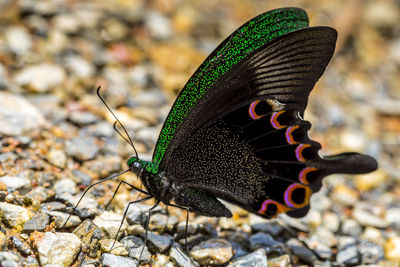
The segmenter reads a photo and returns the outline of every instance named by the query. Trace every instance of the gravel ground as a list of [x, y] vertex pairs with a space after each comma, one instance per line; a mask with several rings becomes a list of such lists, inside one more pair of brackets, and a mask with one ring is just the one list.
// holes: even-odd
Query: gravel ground
[[[0, 1], [0, 266], [135, 266], [143, 248], [142, 266], [303, 266], [400, 266], [400, 261], [400, 18], [400, 2], [395, 0], [285, 1], [229, 0], [201, 1], [188, 0], [48, 1]], [[88, 193], [63, 230], [61, 226], [86, 187], [97, 180], [127, 169], [125, 162], [134, 152], [113, 130], [113, 119], [96, 96], [95, 88], [101, 84], [103, 95], [131, 134], [142, 158], [150, 158], [162, 124], [178, 92], [205, 57], [228, 35], [243, 23], [262, 12], [289, 4], [302, 7], [309, 13], [311, 25], [328, 25], [338, 29], [339, 35], [336, 53], [325, 74], [312, 93], [305, 118], [314, 124], [310, 136], [322, 144], [324, 154], [346, 151], [356, 151], [370, 154], [378, 160], [380, 168], [371, 174], [353, 176], [333, 175], [325, 179], [323, 189], [312, 198], [312, 208], [305, 218], [295, 220], [283, 215], [268, 221], [228, 204], [234, 215], [232, 219], [203, 217], [190, 214], [188, 240], [191, 259], [186, 255], [184, 245], [185, 212], [161, 205], [155, 209], [151, 218], [147, 245], [143, 242], [146, 213], [153, 201], [131, 206], [113, 250], [109, 253], [119, 226], [126, 203], [143, 196], [122, 186], [107, 210], [103, 211], [118, 185], [118, 181], [111, 181], [97, 186]], [[140, 187], [140, 181], [132, 174], [127, 173], [120, 178]]]

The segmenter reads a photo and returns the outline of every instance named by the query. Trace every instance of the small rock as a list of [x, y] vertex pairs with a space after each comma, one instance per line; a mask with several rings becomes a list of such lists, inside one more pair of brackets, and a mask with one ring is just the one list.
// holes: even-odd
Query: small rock
[[[108, 234], [108, 237], [112, 238], [116, 238], [117, 232], [122, 220], [122, 216], [108, 211], [104, 211], [101, 215], [95, 217], [93, 221], [98, 227]], [[120, 232], [120, 233], [126, 230], [127, 225], [124, 221], [121, 227]]]
[[92, 124], [99, 120], [99, 117], [90, 112], [86, 111], [73, 111], [70, 116], [70, 119], [75, 123], [81, 126]]
[[183, 250], [179, 244], [175, 243], [174, 243], [171, 248], [169, 254], [170, 257], [176, 266], [181, 267], [195, 267], [199, 265], [195, 263], [190, 258]]
[[391, 208], [387, 210], [385, 217], [385, 221], [390, 224], [400, 225], [400, 208]]
[[159, 235], [155, 233], [149, 231], [147, 237], [150, 251], [157, 251], [161, 253], [163, 253], [167, 251], [171, 246], [172, 245], [174, 240], [172, 236], [166, 235]]
[[178, 224], [179, 220], [176, 216], [170, 215], [159, 214], [155, 214], [151, 216], [149, 225], [149, 229], [152, 231], [160, 232], [169, 231], [173, 230], [176, 225]]
[[126, 257], [118, 256], [106, 253], [101, 256], [100, 261], [103, 267], [116, 267], [114, 266], [123, 267], [128, 267], [137, 266], [138, 264], [139, 263], [135, 260], [128, 257]]
[[16, 136], [30, 133], [31, 131], [38, 130], [47, 125], [46, 120], [38, 109], [21, 96], [13, 95], [9, 93], [4, 92], [0, 92], [0, 134], [11, 136]]
[[81, 240], [82, 244], [82, 252], [89, 257], [94, 258], [98, 257], [98, 248], [99, 240], [104, 239], [104, 235], [100, 228], [96, 225], [90, 220], [86, 220], [79, 225], [79, 226], [74, 229], [73, 234], [75, 234]]
[[384, 247], [385, 251], [385, 255], [388, 260], [390, 260], [400, 262], [400, 237], [398, 236], [391, 236], [387, 241]]
[[361, 226], [355, 220], [351, 219], [347, 219], [342, 222], [341, 231], [341, 233], [344, 235], [357, 236], [361, 234], [362, 230]]
[[359, 198], [359, 194], [354, 190], [344, 185], [337, 185], [334, 189], [331, 195], [332, 198], [334, 202], [344, 206], [352, 206], [357, 202]]
[[26, 67], [15, 75], [14, 81], [21, 86], [25, 86], [29, 87], [32, 91], [41, 93], [46, 92], [63, 82], [66, 78], [66, 74], [64, 69], [57, 65], [48, 63], [42, 63], [42, 64], [31, 66]]
[[92, 184], [92, 177], [85, 173], [80, 171], [81, 170], [72, 170], [72, 172], [74, 180], [77, 184], [81, 184], [85, 186], [88, 186]]
[[31, 183], [29, 179], [16, 176], [12, 177], [13, 176], [2, 176], [4, 177], [0, 177], [0, 182], [6, 185], [7, 187], [7, 191], [12, 192], [19, 189], [24, 188], [30, 187]]
[[385, 241], [384, 237], [381, 231], [373, 227], [366, 227], [364, 231], [359, 237], [379, 245], [384, 245]]
[[18, 55], [20, 55], [26, 53], [31, 49], [32, 45], [32, 40], [31, 36], [27, 30], [27, 29], [21, 26], [14, 26], [7, 28], [5, 34], [5, 38], [9, 49], [14, 53]]
[[3, 221], [8, 227], [13, 228], [18, 227], [16, 226], [21, 226], [31, 218], [32, 214], [29, 210], [20, 206], [3, 202], [0, 202], [0, 216]]
[[56, 184], [55, 182], [54, 188], [56, 192], [56, 197], [58, 197], [67, 192], [73, 195], [76, 194], [77, 188], [76, 184], [70, 179], [66, 179], [68, 178], [57, 181]]
[[291, 266], [290, 263], [291, 263], [291, 259], [289, 255], [287, 254], [274, 258], [268, 260], [268, 267], [287, 267]]
[[96, 157], [99, 151], [99, 148], [94, 137], [76, 137], [74, 138], [66, 141], [66, 151], [67, 155], [73, 157], [78, 160], [81, 161], [85, 161], [93, 159]]
[[273, 222], [265, 222], [263, 223], [256, 223], [251, 225], [253, 233], [254, 232], [263, 232], [271, 235], [272, 236], [278, 236], [283, 230], [282, 226], [277, 223]]
[[384, 252], [383, 247], [372, 242], [365, 240], [360, 240], [358, 246], [358, 250], [361, 255], [361, 263], [364, 264], [374, 264], [379, 262], [379, 261], [384, 259]]
[[80, 57], [73, 56], [75, 57], [68, 57], [67, 60], [66, 65], [69, 71], [73, 73], [73, 75], [80, 78], [92, 77], [95, 71], [94, 66], [89, 62]]
[[354, 265], [359, 263], [359, 255], [356, 243], [356, 240], [351, 237], [343, 236], [339, 238], [338, 252], [336, 256], [336, 260], [339, 264]]
[[51, 264], [53, 265], [70, 266], [74, 260], [81, 247], [81, 242], [77, 236], [73, 234], [69, 233], [55, 233], [47, 232], [43, 234], [43, 238], [37, 241], [36, 245], [39, 258], [41, 264], [44, 265]]
[[385, 181], [387, 178], [387, 174], [382, 170], [378, 170], [368, 174], [358, 175], [355, 178], [355, 184], [358, 190], [362, 192], [370, 190], [379, 186], [380, 186], [385, 183]]
[[238, 258], [230, 263], [227, 267], [246, 267], [250, 266], [255, 267], [263, 267], [268, 266], [267, 256], [266, 253], [265, 249], [260, 248], [253, 252], [245, 256]]
[[[127, 218], [127, 222], [131, 225], [136, 224], [140, 224], [145, 222], [148, 215], [148, 213], [147, 213], [152, 206], [150, 205], [138, 204], [134, 204], [136, 205], [131, 205], [128, 211], [126, 218]], [[163, 209], [159, 206], [152, 210], [150, 214], [154, 214], [159, 212]]]
[[32, 216], [31, 219], [26, 222], [23, 227], [23, 232], [26, 233], [31, 233], [35, 231], [44, 231], [47, 224], [48, 225], [50, 221], [49, 215], [42, 213], [37, 213]]
[[270, 250], [271, 248], [272, 247], [277, 246], [281, 246], [283, 245], [279, 242], [274, 240], [271, 235], [261, 232], [260, 232], [251, 236], [250, 241], [250, 246], [251, 250], [255, 250], [259, 248], [264, 248]]
[[48, 202], [41, 204], [41, 208], [42, 210], [51, 211], [64, 211], [66, 209], [66, 205], [63, 203], [56, 201], [52, 201], [54, 202]]
[[330, 212], [327, 212], [323, 214], [323, 216], [322, 223], [324, 227], [325, 228], [329, 230], [333, 233], [335, 233], [339, 230], [340, 224], [340, 220], [338, 215], [334, 213]]
[[352, 214], [355, 220], [359, 223], [364, 226], [370, 226], [380, 228], [384, 228], [388, 226], [387, 222], [383, 219], [375, 215], [370, 213], [367, 211], [360, 208], [355, 208], [357, 209], [354, 209]]
[[15, 262], [19, 260], [19, 258], [16, 254], [9, 252], [0, 251], [0, 262], [7, 261], [5, 260], [10, 261], [15, 261]]
[[22, 255], [27, 256], [31, 254], [32, 252], [32, 251], [28, 245], [20, 239], [14, 236], [13, 235], [10, 239], [13, 244]]
[[162, 14], [157, 12], [148, 12], [145, 23], [149, 30], [152, 36], [157, 39], [167, 39], [171, 37], [172, 33], [172, 26], [170, 20]]
[[127, 236], [122, 239], [121, 242], [125, 247], [128, 252], [129, 256], [130, 257], [139, 260], [139, 257], [142, 252], [142, 254], [140, 260], [142, 262], [149, 262], [151, 258], [151, 255], [147, 247], [141, 239], [137, 237], [133, 236]]
[[113, 255], [124, 256], [128, 256], [128, 252], [125, 248], [120, 242], [116, 241], [113, 239], [104, 239], [99, 241], [100, 247], [102, 252], [112, 253]]
[[46, 156], [48, 161], [52, 164], [60, 168], [64, 168], [65, 167], [67, 162], [67, 158], [63, 150], [59, 149], [51, 149], [47, 154]]
[[[65, 222], [67, 221], [66, 225], [65, 226], [66, 228], [71, 227], [77, 226], [78, 225], [82, 222], [80, 218], [77, 216], [73, 215], [69, 217], [69, 214], [63, 212], [57, 211], [46, 211], [44, 212], [50, 216], [52, 221], [54, 221], [57, 229], [63, 228]], [[67, 220], [68, 218], [68, 222]]]
[[198, 245], [193, 247], [190, 253], [192, 258], [198, 262], [202, 265], [221, 265], [227, 263], [231, 259], [233, 255], [232, 246], [229, 242], [223, 239], [210, 239], [202, 242]]
[[306, 262], [306, 263], [313, 264], [317, 261], [317, 258], [311, 250], [305, 247], [296, 239], [293, 238], [288, 241], [287, 240], [287, 244], [291, 250], [293, 254], [300, 258], [302, 260]]

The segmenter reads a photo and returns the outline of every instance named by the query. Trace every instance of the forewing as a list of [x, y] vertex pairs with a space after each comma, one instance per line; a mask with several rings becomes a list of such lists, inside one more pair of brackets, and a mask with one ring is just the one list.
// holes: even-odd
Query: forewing
[[304, 10], [296, 8], [283, 8], [266, 12], [254, 18], [243, 25], [222, 42], [200, 66], [192, 76], [182, 90], [171, 109], [162, 129], [153, 154], [153, 162], [157, 167], [165, 156], [165, 152], [169, 149], [170, 142], [174, 139], [175, 134], [179, 127], [186, 121], [186, 117], [197, 103], [208, 91], [213, 84], [217, 81], [235, 65], [254, 51], [272, 40], [289, 32], [308, 26], [308, 17]]

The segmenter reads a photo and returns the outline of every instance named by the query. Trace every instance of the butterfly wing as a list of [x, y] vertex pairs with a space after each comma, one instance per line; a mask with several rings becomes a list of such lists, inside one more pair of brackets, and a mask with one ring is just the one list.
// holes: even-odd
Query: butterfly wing
[[319, 155], [320, 144], [310, 139], [307, 134], [312, 124], [302, 119], [309, 94], [326, 67], [334, 51], [337, 33], [334, 29], [327, 27], [313, 27], [298, 30], [279, 37], [256, 50], [234, 66], [209, 88], [206, 94], [201, 98], [187, 115], [185, 120], [180, 126], [168, 148], [166, 155], [160, 165], [160, 170], [165, 172], [175, 185], [196, 190], [206, 194], [226, 200], [267, 218], [273, 217], [280, 213], [285, 212], [294, 217], [302, 217], [308, 212], [310, 195], [320, 189], [322, 177], [334, 173], [364, 173], [376, 169], [376, 161], [368, 156], [352, 153], [342, 154], [324, 158]]
[[153, 162], [157, 167], [165, 156], [166, 151], [171, 149], [169, 146], [177, 130], [185, 120], [187, 115], [197, 103], [197, 102], [219, 78], [247, 55], [275, 38], [297, 29], [307, 27], [308, 25], [308, 16], [304, 10], [297, 8], [283, 8], [266, 12], [252, 19], [238, 29], [222, 42], [199, 67], [189, 80], [180, 93], [170, 111], [163, 126], [153, 154]]

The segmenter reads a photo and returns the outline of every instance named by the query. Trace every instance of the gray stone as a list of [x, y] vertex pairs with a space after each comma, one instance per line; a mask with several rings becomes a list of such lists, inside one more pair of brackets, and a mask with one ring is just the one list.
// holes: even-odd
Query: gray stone
[[64, 168], [65, 167], [67, 162], [67, 158], [65, 153], [64, 150], [58, 149], [52, 149], [47, 153], [46, 157], [49, 162], [57, 167], [62, 168]]
[[[147, 218], [149, 209], [153, 206], [149, 205], [139, 204], [135, 204], [130, 206], [126, 217], [128, 223], [132, 225], [133, 224], [140, 224], [145, 222]], [[163, 209], [159, 206], [157, 207], [151, 211], [151, 215], [159, 212]]]
[[6, 176], [8, 175], [0, 177], [0, 182], [6, 185], [7, 187], [7, 191], [12, 192], [19, 189], [30, 187], [30, 180], [26, 178], [15, 176]]
[[170, 257], [176, 266], [181, 267], [194, 267], [198, 266], [198, 264], [192, 260], [190, 258], [184, 251], [179, 244], [175, 243], [174, 243], [171, 248], [169, 254]]
[[70, 179], [64, 179], [60, 180], [55, 183], [53, 188], [54, 188], [56, 193], [56, 197], [58, 197], [67, 192], [73, 195], [76, 193], [77, 189], [75, 182]]
[[93, 65], [88, 61], [80, 57], [74, 56], [66, 58], [66, 65], [69, 71], [73, 73], [73, 75], [78, 77], [80, 78], [91, 77], [94, 73], [95, 69]]
[[8, 260], [9, 261], [18, 261], [19, 259], [19, 258], [16, 254], [9, 252], [0, 251], [0, 262]]
[[[121, 242], [125, 247], [128, 252], [129, 257], [139, 260], [139, 257], [141, 253], [142, 253], [140, 260], [142, 262], [149, 262], [151, 258], [151, 255], [147, 247], [141, 239], [137, 237], [133, 236], [127, 236], [122, 239]], [[143, 249], [143, 254], [142, 251]]]
[[[122, 220], [122, 215], [107, 211], [104, 211], [103, 213], [98, 216], [97, 215], [93, 221], [93, 223], [94, 223], [107, 234], [109, 238], [115, 238]], [[121, 227], [120, 232], [124, 232], [127, 226], [126, 222], [124, 221]]]
[[360, 239], [358, 245], [358, 250], [361, 255], [361, 263], [364, 264], [376, 264], [380, 261], [384, 259], [384, 250], [382, 246], [366, 240]]
[[360, 225], [355, 220], [351, 219], [347, 219], [342, 222], [341, 231], [341, 233], [344, 235], [358, 236], [362, 233], [362, 229]]
[[32, 215], [32, 213], [27, 209], [17, 205], [11, 204], [4, 202], [0, 202], [0, 216], [3, 221], [8, 227], [13, 228], [18, 227], [16, 226], [22, 225], [30, 219]]
[[37, 213], [32, 216], [31, 219], [26, 222], [23, 227], [23, 232], [26, 233], [31, 233], [35, 231], [44, 231], [47, 224], [48, 225], [50, 221], [49, 215], [42, 213]]
[[11, 26], [6, 29], [4, 36], [9, 50], [18, 55], [20, 55], [26, 53], [31, 49], [32, 45], [32, 39], [30, 34], [26, 28], [22, 26]]
[[32, 252], [32, 251], [28, 245], [20, 239], [15, 236], [12, 236], [10, 239], [13, 244], [22, 255], [27, 256], [31, 254]]
[[73, 122], [81, 126], [82, 126], [95, 123], [95, 122], [100, 120], [99, 117], [92, 113], [87, 111], [75, 111], [71, 113], [70, 118]]
[[380, 228], [384, 228], [388, 226], [388, 223], [383, 219], [365, 210], [359, 208], [355, 208], [357, 209], [354, 209], [352, 214], [355, 220], [360, 224], [364, 226], [370, 226]]
[[0, 134], [12, 136], [16, 136], [30, 133], [31, 131], [38, 130], [47, 125], [46, 120], [38, 109], [21, 96], [13, 95], [9, 93], [5, 92], [0, 92]]
[[128, 267], [137, 266], [138, 264], [137, 260], [132, 259], [128, 257], [126, 257], [118, 256], [106, 253], [101, 256], [100, 261], [103, 267], [117, 267], [115, 266], [122, 267]]
[[36, 92], [46, 92], [55, 87], [61, 83], [66, 79], [66, 74], [64, 69], [58, 65], [47, 63], [42, 63], [42, 64], [30, 66], [26, 67], [20, 71], [16, 74], [14, 80], [18, 85], [27, 87]]
[[260, 248], [255, 251], [251, 253], [236, 259], [237, 260], [232, 261], [227, 267], [246, 267], [250, 266], [255, 267], [263, 267], [268, 266], [267, 256], [266, 253], [265, 249]]
[[264, 232], [271, 235], [272, 236], [278, 236], [283, 230], [282, 226], [275, 222], [264, 222], [262, 223], [256, 223], [251, 225], [253, 232]]
[[202, 265], [221, 265], [227, 263], [231, 259], [233, 255], [232, 246], [229, 242], [223, 239], [210, 239], [202, 242], [198, 245], [194, 246], [190, 252], [192, 258], [198, 262]]
[[250, 246], [251, 250], [255, 250], [259, 248], [263, 248], [270, 249], [271, 247], [275, 247], [282, 246], [282, 243], [279, 242], [274, 240], [271, 235], [261, 232], [260, 232], [251, 236], [250, 241]]
[[162, 14], [157, 12], [148, 12], [146, 18], [145, 22], [152, 36], [158, 39], [167, 39], [171, 37], [172, 33], [172, 29], [170, 20]]
[[289, 255], [287, 254], [284, 255], [270, 259], [269, 258], [267, 267], [287, 267], [291, 266], [291, 259]]
[[52, 201], [54, 202], [48, 202], [41, 204], [41, 208], [42, 210], [51, 211], [61, 211], [65, 210], [67, 206], [63, 203], [56, 201]]
[[76, 137], [66, 141], [66, 154], [78, 160], [83, 161], [94, 159], [97, 155], [99, 151], [99, 148], [96, 142], [95, 138], [87, 136], [85, 137]]
[[85, 186], [88, 186], [92, 184], [92, 180], [93, 180], [91, 176], [85, 173], [80, 171], [81, 170], [72, 170], [72, 174], [74, 179], [77, 184], [81, 184]]
[[[71, 227], [79, 225], [82, 221], [81, 220], [78, 216], [73, 215], [69, 217], [69, 214], [63, 212], [57, 211], [43, 211], [51, 217], [51, 220], [55, 222], [56, 229], [57, 228], [63, 228], [65, 222], [67, 221], [65, 227]], [[68, 222], [67, 220], [68, 218]]]
[[289, 247], [293, 254], [297, 256], [305, 262], [311, 264], [312, 264], [317, 261], [317, 258], [311, 250], [303, 246], [302, 242], [301, 244], [297, 239], [291, 238], [287, 243], [288, 247]]
[[43, 234], [43, 238], [37, 241], [37, 251], [40, 262], [43, 265], [49, 264], [65, 266], [71, 266], [71, 265], [80, 249], [81, 245], [81, 242], [77, 236], [71, 233], [55, 233], [47, 232]]
[[155, 214], [151, 216], [149, 224], [149, 228], [151, 231], [162, 232], [169, 231], [173, 230], [176, 225], [178, 224], [179, 220], [176, 216], [170, 215], [159, 214]]
[[339, 238], [338, 252], [336, 256], [336, 261], [340, 264], [354, 265], [359, 263], [359, 255], [357, 247], [356, 240], [351, 237], [343, 236]]
[[168, 235], [159, 235], [155, 233], [151, 232], [148, 232], [147, 238], [149, 246], [150, 251], [157, 251], [163, 253], [167, 251], [170, 248], [174, 241], [173, 237]]

